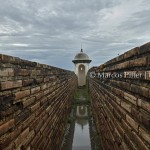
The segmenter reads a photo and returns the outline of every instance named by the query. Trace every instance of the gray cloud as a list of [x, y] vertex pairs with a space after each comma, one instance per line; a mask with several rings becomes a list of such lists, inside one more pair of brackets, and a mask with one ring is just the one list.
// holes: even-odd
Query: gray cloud
[[68, 1], [64, 0], [10, 0], [4, 1], [0, 0], [0, 53], [11, 55], [35, 61], [73, 70], [73, 65], [71, 61], [80, 50], [80, 44], [83, 43], [83, 47], [86, 53], [91, 57], [92, 61], [91, 66], [97, 66], [125, 51], [150, 41], [150, 23], [149, 19], [150, 13], [150, 0], [128, 0], [124, 1], [120, 0], [92, 0], [88, 1], [84, 0], [72, 0]]

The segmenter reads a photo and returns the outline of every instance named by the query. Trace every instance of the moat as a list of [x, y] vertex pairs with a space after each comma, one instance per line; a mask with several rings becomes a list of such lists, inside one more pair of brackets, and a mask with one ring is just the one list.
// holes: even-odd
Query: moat
[[[90, 97], [88, 93], [88, 88], [86, 87], [82, 88], [77, 88], [76, 93], [75, 91], [74, 99], [72, 103], [72, 109], [69, 117], [68, 118], [68, 125], [66, 131], [65, 138], [64, 136], [63, 146], [62, 150], [95, 150], [95, 148], [93, 147], [97, 147], [96, 149], [98, 149], [96, 142], [94, 145], [93, 145], [91, 141], [93, 134], [95, 134], [92, 130], [93, 126], [94, 126], [91, 122], [92, 118], [90, 108]], [[95, 141], [97, 140], [95, 139], [94, 139]]]

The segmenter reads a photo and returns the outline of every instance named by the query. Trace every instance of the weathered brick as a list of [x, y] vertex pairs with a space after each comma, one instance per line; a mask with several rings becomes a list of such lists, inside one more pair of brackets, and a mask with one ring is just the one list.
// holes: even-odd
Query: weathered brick
[[21, 148], [21, 144], [25, 139], [29, 133], [29, 128], [26, 128], [18, 137], [15, 141], [14, 140], [15, 146], [16, 148], [20, 146]]
[[137, 47], [135, 48], [130, 50], [124, 53], [124, 59], [125, 59], [138, 55], [139, 51], [139, 47]]
[[143, 96], [144, 96], [148, 98], [150, 97], [149, 93], [149, 89], [144, 87], [132, 84], [131, 85], [131, 91]]
[[7, 146], [5, 149], [7, 150], [11, 150], [15, 149], [15, 146], [13, 142], [12, 142], [8, 145]]
[[130, 63], [131, 62], [128, 61], [115, 65], [115, 69], [114, 67], [115, 70], [128, 68], [130, 67]]
[[139, 110], [137, 108], [133, 107], [131, 109], [131, 113], [134, 118], [138, 118], [139, 114]]
[[44, 83], [43, 82], [43, 78], [36, 78], [35, 80], [36, 84]]
[[35, 148], [36, 145], [37, 147], [37, 140], [38, 140], [40, 136], [40, 132], [38, 132], [36, 136], [32, 139], [31, 144], [31, 146]]
[[34, 84], [34, 79], [25, 79], [27, 80], [23, 80], [23, 86], [28, 86]]
[[15, 57], [10, 56], [6, 55], [2, 55], [1, 53], [0, 58], [1, 62], [6, 63], [10, 63], [8, 62], [13, 63], [15, 61]]
[[41, 86], [41, 90], [43, 90], [49, 87], [47, 86], [49, 85], [45, 84]]
[[133, 131], [132, 130], [133, 135], [132, 138], [137, 145], [138, 145], [139, 149], [144, 150], [149, 150], [149, 149], [145, 144], [145, 142]]
[[[150, 71], [144, 71], [143, 75], [144, 73], [144, 79], [146, 80], [150, 80]], [[150, 61], [149, 60], [149, 62], [150, 62]]]
[[14, 141], [17, 137], [17, 135], [18, 137], [21, 132], [21, 127], [20, 126], [14, 130], [10, 133], [8, 134], [3, 135], [5, 136], [0, 137], [0, 149], [5, 149], [10, 150], [15, 149], [14, 145], [15, 146], [13, 143], [13, 139]]
[[15, 99], [17, 100], [25, 97], [30, 95], [30, 90], [23, 90], [25, 91], [20, 91], [16, 93], [15, 94]]
[[37, 93], [36, 92], [35, 98], [36, 96], [36, 100], [37, 100], [41, 99], [44, 95], [44, 93], [45, 92], [41, 91]]
[[[125, 72], [130, 73], [137, 73], [142, 75], [140, 76], [136, 76], [136, 78], [132, 77], [112, 79], [110, 80], [102, 79], [100, 80], [96, 78], [93, 79], [89, 78], [89, 85], [91, 97], [92, 98], [91, 105], [92, 110], [98, 132], [100, 132], [101, 142], [105, 144], [104, 149], [123, 149], [123, 145], [118, 146], [119, 141], [118, 141], [117, 137], [120, 137], [114, 134], [114, 138], [116, 142], [112, 147], [108, 146], [108, 141], [109, 137], [106, 131], [109, 130], [113, 133], [115, 128], [114, 124], [117, 125], [117, 123], [121, 124], [121, 128], [117, 127], [118, 132], [124, 135], [124, 140], [127, 145], [126, 149], [133, 149], [138, 150], [136, 149], [141, 149], [148, 150], [150, 147], [149, 135], [150, 125], [150, 117], [149, 119], [150, 107], [149, 100], [150, 96], [149, 81], [149, 77], [145, 78], [145, 70], [147, 73], [147, 77], [149, 74], [150, 58], [149, 54], [150, 50], [150, 43], [149, 43], [139, 48], [135, 48], [105, 63], [104, 67], [100, 68], [100, 67], [93, 69], [96, 73], [104, 71], [104, 72], [119, 73]], [[52, 112], [49, 106], [47, 109], [50, 114]], [[119, 119], [114, 120], [114, 116]], [[123, 109], [124, 113], [121, 113]], [[118, 98], [116, 101], [116, 97]], [[124, 114], [126, 117], [124, 118]], [[120, 129], [123, 128], [123, 130]]]
[[15, 126], [15, 121], [16, 120], [12, 119], [7, 122], [1, 125], [0, 126], [0, 137], [2, 135]]
[[45, 77], [44, 80], [44, 82], [47, 82], [51, 79], [49, 77]]
[[20, 134], [22, 130], [22, 126], [18, 126], [20, 127], [17, 127], [14, 131], [10, 133], [11, 139], [12, 140], [14, 140], [18, 135], [19, 137], [19, 133]]
[[130, 62], [130, 67], [136, 67], [139, 66], [137, 67], [142, 66], [147, 66], [148, 64], [148, 57], [143, 57], [141, 58], [135, 59], [130, 61], [129, 64]]
[[149, 42], [141, 46], [140, 47], [139, 54], [141, 54], [145, 53], [150, 52], [150, 42]]
[[15, 88], [22, 87], [22, 80], [18, 80], [14, 81], [11, 81], [1, 82], [1, 90], [11, 89]]
[[[6, 56], [0, 55], [1, 64], [2, 68], [0, 69], [0, 76], [3, 82], [1, 87], [5, 89], [0, 91], [0, 118], [3, 114], [3, 119], [0, 123], [0, 129], [5, 129], [2, 131], [0, 130], [0, 147], [3, 143], [3, 149], [28, 149], [49, 149], [49, 141], [51, 140], [50, 148], [55, 149], [59, 149], [64, 132], [66, 119], [67, 119], [67, 114], [71, 104], [70, 100], [73, 93], [73, 89], [75, 88], [77, 79], [74, 73], [66, 70], [35, 63], [17, 58]], [[3, 122], [6, 120], [8, 123], [11, 118], [14, 118], [14, 124], [13, 126], [6, 123], [4, 128]], [[19, 80], [23, 82], [21, 86], [14, 84], [15, 80]], [[4, 82], [8, 84], [9, 82], [9, 89], [7, 86], [4, 88]], [[45, 111], [48, 106], [51, 114]], [[35, 138], [37, 137], [34, 144], [31, 143]], [[12, 79], [13, 85], [10, 86], [10, 82]], [[2, 69], [3, 67], [7, 67], [9, 69]], [[50, 82], [49, 75], [52, 77]], [[43, 122], [43, 124], [39, 122]], [[58, 130], [54, 130], [57, 128]], [[2, 138], [3, 142], [1, 142]]]
[[128, 146], [133, 150], [138, 150], [137, 146], [136, 145], [130, 138], [128, 134], [125, 134], [124, 137], [124, 139]]
[[31, 76], [35, 76], [40, 75], [41, 71], [39, 70], [31, 70]]
[[124, 101], [121, 101], [121, 105], [123, 108], [129, 112], [131, 112], [131, 105], [128, 103]]
[[[121, 149], [128, 150], [129, 148], [129, 146], [123, 141], [122, 140], [121, 146], [118, 148]], [[133, 148], [132, 150], [134, 150]]]
[[27, 145], [28, 146], [30, 142], [33, 138], [35, 135], [35, 131], [33, 129], [32, 132], [31, 130], [25, 139], [22, 144], [21, 149], [27, 149]]
[[47, 101], [47, 97], [43, 97], [40, 101], [41, 101], [41, 104], [43, 104]]
[[29, 98], [24, 101], [23, 102], [23, 106], [24, 108], [34, 103], [35, 101], [35, 97], [30, 97], [32, 98]]
[[15, 69], [15, 76], [29, 76], [30, 74], [30, 70], [26, 69]]
[[145, 113], [146, 112], [141, 111], [138, 116], [139, 121], [143, 124], [143, 126], [149, 130], [150, 130], [150, 116]]
[[22, 109], [22, 111], [18, 112], [20, 114], [16, 115], [15, 120], [16, 125], [17, 125], [24, 121], [30, 114], [30, 110], [28, 109]]
[[14, 69], [12, 68], [2, 68], [4, 69], [0, 69], [0, 77], [9, 77], [14, 76]]
[[[51, 91], [48, 89], [46, 90], [44, 90], [44, 95], [46, 95]], [[52, 87], [51, 90], [53, 91]]]
[[39, 131], [42, 127], [44, 123], [43, 120], [40, 120], [36, 127], [34, 129], [36, 133], [39, 132]]
[[24, 129], [28, 126], [29, 126], [31, 122], [35, 119], [35, 114], [31, 114], [27, 119], [22, 122], [22, 128]]
[[139, 133], [145, 141], [147, 141], [150, 145], [150, 133], [145, 130], [143, 129], [145, 128], [139, 127]]
[[4, 118], [9, 116], [13, 114], [15, 111], [16, 109], [17, 111], [17, 106], [15, 105], [9, 108], [5, 109], [3, 105], [2, 108], [3, 106], [3, 109], [0, 114], [0, 115], [3, 119], [4, 116]]
[[31, 94], [34, 94], [40, 91], [40, 87], [36, 87], [31, 89]]
[[132, 126], [132, 128], [138, 132], [138, 126], [139, 126], [137, 122], [127, 114], [126, 115], [126, 119], [128, 123]]
[[112, 92], [113, 92], [122, 97], [124, 97], [124, 92], [122, 90], [112, 87], [111, 88]]
[[32, 112], [39, 108], [40, 106], [40, 102], [37, 103], [32, 106], [31, 107], [31, 112]]
[[135, 105], [137, 105], [137, 98], [134, 96], [128, 93], [124, 92], [124, 98], [129, 101]]
[[146, 101], [139, 98], [138, 99], [138, 106], [139, 106], [145, 110], [149, 112], [150, 112], [150, 103]]

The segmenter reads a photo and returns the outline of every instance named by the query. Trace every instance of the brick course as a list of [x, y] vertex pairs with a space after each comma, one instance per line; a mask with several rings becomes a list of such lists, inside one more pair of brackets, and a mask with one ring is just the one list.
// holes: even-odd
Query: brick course
[[[92, 112], [99, 136], [99, 140], [101, 144], [103, 149], [109, 149], [113, 150], [120, 149], [131, 149], [135, 150], [139, 149], [146, 150], [150, 149], [150, 96], [149, 75], [150, 67], [149, 69], [150, 47], [150, 43], [135, 48], [97, 67], [94, 67], [89, 70], [89, 72], [111, 73], [112, 72], [117, 73], [121, 73], [125, 72], [130, 73], [140, 73], [142, 74], [141, 78], [120, 78], [106, 79], [92, 78], [88, 77], [89, 83], [89, 89], [91, 97], [91, 106]], [[144, 77], [146, 74], [146, 78]]]
[[0, 54], [0, 61], [2, 68], [0, 68], [0, 132], [0, 149], [14, 150], [19, 149], [45, 149], [49, 150], [50, 147], [53, 150], [60, 149], [61, 144], [65, 127], [66, 129], [67, 117], [71, 106], [71, 102], [75, 87], [76, 87], [77, 79], [74, 73], [70, 71], [38, 63], [20, 59], [20, 58], [13, 57]]

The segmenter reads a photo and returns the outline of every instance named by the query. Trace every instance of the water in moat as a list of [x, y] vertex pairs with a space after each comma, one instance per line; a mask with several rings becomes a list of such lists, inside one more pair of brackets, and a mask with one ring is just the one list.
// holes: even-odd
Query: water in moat
[[76, 111], [75, 127], [74, 132], [73, 142], [72, 146], [72, 150], [91, 150], [90, 136], [89, 131], [89, 127], [88, 114], [88, 110], [87, 106], [83, 105], [79, 106], [77, 106]]
[[70, 116], [69, 115], [68, 131], [66, 131], [66, 135], [64, 140], [64, 144], [62, 150], [91, 150], [90, 130], [89, 119], [89, 97], [87, 88], [85, 88], [79, 89], [79, 87], [75, 93], [73, 102], [72, 109]]

